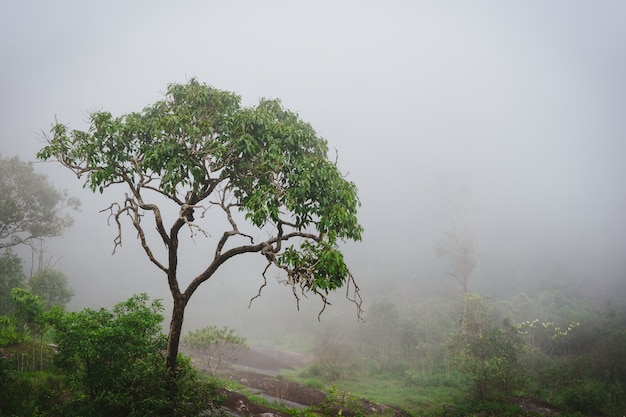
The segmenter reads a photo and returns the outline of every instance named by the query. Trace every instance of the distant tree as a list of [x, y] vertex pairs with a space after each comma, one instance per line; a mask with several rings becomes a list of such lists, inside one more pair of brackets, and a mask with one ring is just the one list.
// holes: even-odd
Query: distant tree
[[461, 324], [461, 333], [466, 336], [468, 330], [469, 312], [469, 283], [470, 277], [476, 266], [478, 261], [478, 250], [476, 234], [467, 221], [461, 217], [458, 213], [453, 213], [451, 220], [449, 229], [445, 232], [444, 237], [436, 247], [437, 256], [446, 257], [450, 260], [453, 271], [446, 273], [455, 278], [461, 287], [463, 299], [463, 306]]
[[225, 364], [236, 360], [239, 353], [248, 348], [246, 338], [236, 335], [234, 329], [226, 327], [208, 326], [203, 328], [188, 332], [183, 338], [183, 345], [202, 358], [208, 367], [211, 373], [216, 374], [220, 367]]
[[4, 254], [0, 258], [0, 315], [10, 315], [13, 310], [13, 304], [11, 303], [10, 292], [13, 288], [19, 288], [24, 287], [25, 279], [21, 259], [14, 254], [10, 249], [6, 249]]
[[[260, 293], [272, 265], [285, 273], [283, 282], [291, 287], [297, 300], [301, 294], [312, 293], [320, 297], [324, 307], [329, 304], [326, 294], [347, 284], [352, 300], [360, 306], [359, 291], [337, 245], [343, 239], [360, 240], [362, 231], [356, 216], [359, 202], [355, 185], [345, 179], [334, 162], [329, 160], [327, 142], [296, 114], [283, 108], [280, 101], [263, 99], [256, 107], [242, 108], [237, 94], [212, 88], [193, 79], [186, 84], [169, 84], [165, 98], [137, 113], [116, 117], [107, 112], [96, 112], [90, 115], [90, 128], [86, 131], [70, 130], [63, 124], [54, 124], [47, 145], [37, 154], [40, 159], [55, 159], [79, 176], [86, 176], [85, 185], [95, 192], [121, 184], [127, 189], [124, 201], [111, 204], [109, 211], [118, 228], [115, 247], [122, 244], [122, 218], [130, 221], [149, 260], [165, 274], [173, 300], [173, 307], [167, 350], [167, 368], [174, 372], [185, 311], [188, 302], [199, 286], [213, 276], [224, 263], [237, 256], [248, 253], [259, 253], [266, 261]], [[223, 231], [212, 248], [202, 254], [207, 261], [206, 266], [188, 279], [186, 288], [181, 288], [178, 272], [180, 231], [186, 228], [194, 236], [210, 237], [218, 226]], [[175, 208], [176, 217], [167, 221], [168, 206]], [[146, 216], [152, 217], [153, 225], [146, 230]], [[253, 230], [247, 232], [241, 228], [245, 225]], [[210, 223], [204, 218], [213, 213]]]
[[44, 302], [46, 308], [50, 308], [55, 305], [65, 307], [74, 294], [73, 290], [69, 288], [66, 276], [60, 271], [50, 268], [46, 268], [39, 271], [32, 276], [29, 281], [29, 286], [33, 294], [40, 296]]
[[39, 239], [58, 236], [74, 222], [70, 216], [63, 213], [63, 209], [69, 207], [76, 209], [80, 203], [74, 198], [68, 197], [66, 193], [57, 190], [52, 186], [44, 175], [35, 172], [31, 163], [23, 162], [16, 156], [9, 159], [4, 158], [0, 155], [0, 218], [0, 248], [7, 248], [23, 244], [31, 244]]
[[387, 370], [391, 360], [395, 353], [399, 350], [400, 330], [400, 323], [398, 310], [395, 304], [389, 300], [380, 300], [373, 304], [366, 316], [365, 326], [362, 330], [365, 341], [364, 345], [367, 352], [376, 362], [379, 367], [383, 370]]
[[355, 367], [355, 359], [354, 342], [345, 331], [336, 327], [327, 327], [318, 335], [314, 351], [316, 363], [312, 368], [312, 372], [313, 376], [321, 376], [331, 381], [341, 380], [349, 371]]

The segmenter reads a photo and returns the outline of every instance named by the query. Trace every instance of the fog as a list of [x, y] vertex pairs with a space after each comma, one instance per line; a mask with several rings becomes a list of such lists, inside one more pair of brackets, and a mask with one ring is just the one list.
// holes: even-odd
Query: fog
[[[161, 98], [168, 84], [196, 77], [201, 82], [238, 93], [248, 106], [265, 97], [276, 97], [314, 127], [338, 153], [339, 166], [358, 187], [362, 204], [359, 217], [366, 231], [362, 242], [344, 244], [346, 259], [362, 289], [365, 303], [389, 292], [391, 286], [402, 285], [409, 299], [459, 291], [446, 259], [437, 257], [435, 249], [457, 212], [476, 234], [480, 260], [470, 280], [470, 291], [494, 298], [539, 288], [560, 288], [601, 301], [626, 296], [626, 162], [626, 26], [625, 2], [534, 1], [421, 2], [395, 1], [296, 2], [290, 1], [147, 1], [127, 2], [34, 1], [3, 3], [0, 7], [1, 70], [0, 154], [32, 161], [43, 144], [41, 135], [56, 120], [84, 130], [87, 112], [104, 109], [116, 115], [139, 110]], [[100, 211], [123, 195], [124, 189], [109, 189], [102, 195], [90, 194], [72, 174], [54, 163], [36, 163], [36, 170], [47, 174], [53, 184], [80, 198], [83, 204], [70, 231], [46, 244], [76, 293], [70, 308], [110, 306], [140, 291], [169, 301], [166, 279], [146, 258], [129, 227], [125, 229], [123, 246], [111, 257], [116, 231]], [[313, 298], [304, 300], [298, 313], [290, 291], [273, 281], [248, 310], [248, 302], [260, 286], [263, 261], [258, 255], [235, 259], [202, 287], [190, 302], [186, 326], [227, 323], [246, 330], [263, 321], [271, 321], [271, 331], [282, 331], [288, 317], [302, 323], [315, 323], [321, 304]], [[336, 316], [355, 313], [340, 294], [321, 319], [332, 322]], [[205, 258], [187, 259], [183, 271], [194, 275], [206, 266]]]

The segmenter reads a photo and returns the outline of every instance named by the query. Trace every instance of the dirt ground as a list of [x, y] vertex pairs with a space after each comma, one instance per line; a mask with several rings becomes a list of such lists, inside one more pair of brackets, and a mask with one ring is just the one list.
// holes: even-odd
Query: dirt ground
[[[375, 404], [363, 399], [356, 402], [345, 403], [339, 398], [327, 401], [327, 395], [323, 392], [280, 376], [279, 371], [300, 368], [310, 362], [311, 358], [302, 354], [261, 347], [252, 347], [240, 355], [234, 366], [220, 371], [219, 376], [223, 379], [229, 379], [244, 385], [249, 392], [270, 396], [272, 401], [282, 403], [291, 408], [305, 408], [309, 407], [320, 412], [325, 411], [333, 415], [354, 416], [356, 411], [366, 414], [384, 414], [389, 416], [406, 417], [410, 416], [405, 411], [391, 407]], [[272, 417], [267, 412], [277, 416], [288, 417], [292, 415], [277, 410], [273, 408], [253, 403], [240, 392], [223, 389], [224, 405], [227, 409], [243, 416], [253, 416]], [[196, 359], [195, 365], [202, 369], [201, 363]]]

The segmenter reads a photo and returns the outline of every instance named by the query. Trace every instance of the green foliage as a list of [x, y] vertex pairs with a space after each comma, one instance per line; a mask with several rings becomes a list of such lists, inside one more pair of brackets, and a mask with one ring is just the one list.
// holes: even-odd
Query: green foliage
[[20, 161], [17, 156], [7, 159], [0, 156], [0, 201], [0, 248], [7, 248], [22, 244], [28, 244], [35, 240], [50, 237], [59, 236], [61, 232], [72, 224], [72, 218], [62, 213], [64, 207], [78, 208], [80, 204], [76, 199], [70, 198], [64, 193], [57, 190], [52, 186], [44, 175], [34, 172], [32, 164]]
[[524, 380], [523, 370], [520, 361], [523, 344], [516, 329], [505, 322], [503, 328], [492, 325], [492, 304], [475, 295], [468, 295], [466, 299], [465, 318], [465, 328], [451, 339], [448, 345], [456, 355], [456, 360], [465, 377], [469, 398], [473, 401], [487, 401], [500, 400], [511, 394], [515, 389], [519, 388]]
[[63, 412], [63, 405], [69, 395], [67, 384], [62, 376], [47, 372], [32, 372], [28, 373], [14, 372], [7, 372], [4, 377], [0, 379], [0, 416], [66, 416]]
[[[166, 196], [188, 211], [187, 220], [192, 219], [193, 208], [217, 190], [222, 190], [216, 203], [238, 208], [253, 225], [260, 227], [270, 224], [279, 226], [278, 235], [281, 241], [290, 238], [285, 230], [288, 226], [298, 233], [292, 237], [311, 238], [315, 243], [308, 243], [297, 249], [290, 247], [276, 264], [289, 272], [293, 280], [309, 290], [327, 292], [342, 286], [348, 274], [343, 258], [335, 245], [338, 238], [360, 240], [362, 231], [356, 217], [359, 202], [355, 185], [345, 180], [334, 163], [327, 159], [328, 144], [296, 114], [283, 108], [279, 100], [262, 100], [256, 107], [242, 108], [238, 95], [206, 86], [193, 79], [186, 85], [169, 85], [165, 99], [145, 108], [142, 112], [129, 114], [115, 118], [108, 112], [97, 112], [90, 115], [89, 131], [70, 130], [60, 123], [53, 127], [49, 144], [37, 154], [40, 159], [55, 158], [78, 174], [86, 175], [86, 186], [101, 192], [113, 184], [126, 183], [136, 195], [148, 187]], [[317, 231], [316, 236], [301, 234], [311, 228]], [[222, 200], [229, 196], [233, 197], [231, 204]]]
[[45, 268], [34, 274], [30, 279], [28, 284], [33, 294], [40, 296], [48, 309], [54, 306], [65, 306], [74, 294], [73, 290], [69, 288], [66, 276], [60, 271], [49, 268]]
[[84, 309], [80, 312], [70, 312], [61, 317], [55, 325], [55, 342], [58, 346], [57, 362], [60, 367], [84, 386], [91, 392], [109, 389], [115, 384], [115, 379], [125, 368], [164, 347], [163, 339], [160, 333], [160, 324], [163, 318], [161, 314], [163, 308], [160, 301], [154, 300], [148, 305], [148, 295], [141, 294], [115, 306], [113, 311]]
[[187, 360], [179, 358], [179, 369], [173, 382], [169, 380], [162, 351], [166, 342], [160, 331], [163, 306], [159, 300], [149, 301], [147, 295], [141, 294], [115, 306], [112, 311], [84, 309], [80, 312], [70, 312], [57, 319], [55, 326], [55, 338], [59, 351], [55, 361], [68, 377], [75, 394], [73, 400], [65, 407], [69, 415], [112, 416], [181, 415], [199, 411], [195, 407], [208, 407], [216, 396], [210, 392], [210, 387], [198, 381]]
[[586, 415], [601, 415], [605, 407], [610, 401], [610, 397], [605, 385], [600, 381], [593, 379], [577, 379], [569, 382], [567, 387], [564, 387], [558, 395], [557, 402], [565, 407], [568, 411], [584, 413]]
[[183, 345], [203, 358], [211, 373], [215, 374], [222, 365], [236, 360], [238, 354], [242, 351], [248, 349], [246, 338], [242, 337], [236, 335], [234, 330], [225, 326], [221, 328], [214, 326], [208, 326], [203, 328], [188, 332], [183, 339]]
[[518, 388], [523, 380], [523, 371], [518, 360], [521, 349], [521, 344], [516, 334], [510, 331], [496, 328], [492, 328], [474, 336], [468, 336], [466, 340], [466, 350], [461, 358], [463, 370], [467, 379], [470, 397], [480, 401], [502, 399], [509, 395]]
[[[344, 180], [334, 164], [326, 159], [327, 145], [298, 115], [283, 108], [278, 100], [263, 100], [254, 108], [241, 108], [239, 96], [207, 86], [192, 79], [187, 85], [170, 84], [165, 99], [145, 108], [142, 113], [133, 113], [116, 118], [106, 112], [97, 112], [90, 115], [91, 126], [88, 132], [70, 131], [62, 124], [55, 125], [48, 145], [37, 154], [40, 159], [58, 158], [71, 168], [85, 167], [87, 174], [87, 185], [93, 190], [102, 191], [111, 184], [122, 182], [133, 186], [139, 183], [141, 174], [154, 176], [162, 193], [169, 196], [184, 195], [183, 188], [199, 195], [212, 191], [216, 182], [225, 182], [227, 189], [234, 193], [240, 208], [255, 225], [260, 227], [269, 221], [277, 221], [280, 207], [293, 212], [297, 231], [313, 224], [323, 234], [360, 240], [361, 229], [354, 216], [358, 203], [355, 185]], [[209, 176], [215, 172], [220, 173], [214, 179]]]
[[44, 326], [42, 319], [42, 314], [44, 311], [44, 304], [40, 297], [33, 294], [28, 290], [21, 288], [13, 288], [10, 292], [11, 301], [15, 309], [14, 315], [17, 321], [18, 325], [24, 329], [22, 337], [22, 340], [26, 340], [29, 332], [31, 332], [39, 335], [43, 334]]
[[24, 286], [25, 278], [21, 261], [10, 249], [6, 249], [4, 253], [0, 258], [0, 315], [10, 315], [13, 310], [13, 304], [11, 303], [10, 292], [13, 288], [20, 288]]
[[18, 329], [14, 320], [7, 316], [0, 316], [0, 346], [11, 345], [19, 342], [22, 338], [22, 334]]

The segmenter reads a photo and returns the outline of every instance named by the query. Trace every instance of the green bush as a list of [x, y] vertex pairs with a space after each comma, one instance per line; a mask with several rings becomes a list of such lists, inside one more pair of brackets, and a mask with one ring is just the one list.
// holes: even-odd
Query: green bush
[[11, 371], [6, 373], [1, 377], [0, 390], [0, 416], [60, 416], [64, 415], [61, 410], [69, 395], [65, 377], [45, 372], [21, 372]]
[[558, 402], [568, 410], [574, 412], [579, 412], [588, 415], [598, 415], [603, 414], [604, 408], [610, 401], [608, 393], [604, 384], [594, 379], [572, 380], [570, 385], [562, 390]]
[[480, 401], [504, 398], [518, 388], [523, 380], [523, 371], [517, 360], [521, 351], [521, 345], [518, 336], [510, 331], [494, 328], [486, 330], [474, 335], [469, 335], [464, 338], [465, 348], [461, 354], [461, 370], [465, 375], [468, 385], [468, 393], [471, 399]]
[[201, 381], [191, 367], [189, 360], [181, 356], [175, 374], [166, 371], [164, 353], [165, 339], [160, 330], [162, 304], [158, 301], [149, 302], [148, 297], [144, 293], [117, 305], [110, 311], [103, 309], [97, 311], [86, 309], [77, 313], [68, 313], [55, 322], [55, 339], [59, 349], [56, 362], [69, 379], [73, 392], [72, 400], [64, 405], [63, 414], [69, 416], [105, 416], [109, 417], [124, 416], [175, 416], [194, 415], [210, 408], [217, 402], [216, 386]]
[[320, 381], [316, 379], [309, 379], [305, 381], [305, 385], [314, 389], [320, 390], [320, 391], [325, 389], [325, 385]]

